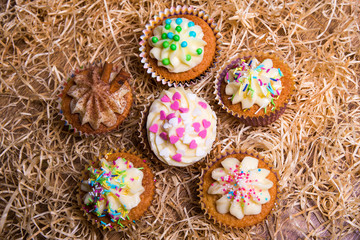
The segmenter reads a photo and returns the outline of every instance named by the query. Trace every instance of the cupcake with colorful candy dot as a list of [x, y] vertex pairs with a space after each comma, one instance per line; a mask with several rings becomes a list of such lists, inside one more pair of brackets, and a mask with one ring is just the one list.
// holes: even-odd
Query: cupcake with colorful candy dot
[[155, 186], [154, 185], [154, 177], [151, 170], [146, 163], [146, 160], [135, 152], [130, 152], [122, 151], [120, 152], [110, 152], [92, 162], [82, 174], [82, 179], [78, 196], [79, 203], [88, 219], [94, 224], [101, 228], [113, 230], [118, 230], [134, 223], [143, 216], [145, 212], [149, 207], [153, 199]]
[[193, 8], [181, 7], [167, 9], [158, 16], [147, 25], [143, 35], [140, 48], [142, 60], [145, 68], [155, 78], [164, 84], [166, 83], [170, 86], [188, 85], [195, 82], [201, 78], [209, 69], [214, 63], [219, 51], [220, 35], [212, 19], [202, 11]]

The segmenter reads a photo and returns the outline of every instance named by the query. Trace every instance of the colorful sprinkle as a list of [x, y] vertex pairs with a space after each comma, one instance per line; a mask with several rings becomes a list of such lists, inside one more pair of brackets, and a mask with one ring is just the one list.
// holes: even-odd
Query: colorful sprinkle
[[176, 34], [175, 34], [173, 38], [174, 41], [179, 41], [180, 40], [180, 36]]
[[182, 30], [183, 29], [179, 26], [178, 25], [175, 29], [176, 32], [180, 33]]
[[181, 18], [177, 18], [176, 20], [176, 24], [180, 25], [183, 21]]
[[181, 43], [181, 47], [185, 48], [186, 46], [187, 48], [187, 44], [188, 45], [186, 41], [184, 41]]
[[175, 51], [177, 48], [175, 44], [171, 44], [170, 47], [171, 50]]
[[166, 58], [162, 60], [163, 65], [169, 65], [170, 63], [170, 62], [169, 58]]
[[170, 30], [171, 26], [170, 24], [166, 24], [165, 27], [166, 30]]
[[191, 60], [191, 56], [192, 55], [188, 54], [186, 56], [186, 61], [190, 61]]
[[194, 37], [195, 39], [196, 35], [196, 32], [194, 31], [190, 31], [189, 34], [190, 37]]
[[165, 22], [167, 24], [171, 24], [172, 20], [170, 19], [166, 19]]
[[172, 157], [174, 161], [181, 162], [182, 154], [178, 153], [179, 154], [176, 154]]
[[162, 33], [161, 38], [163, 39], [167, 39], [167, 34], [166, 33]]
[[154, 43], [156, 43], [160, 40], [156, 37], [152, 37], [152, 42]]
[[174, 37], [174, 33], [170, 32], [168, 32], [167, 35], [168, 38], [171, 39]]
[[188, 25], [189, 28], [195, 26], [195, 23], [193, 22], [189, 22]]
[[201, 55], [203, 51], [201, 48], [198, 48], [196, 51], [198, 55]]
[[149, 130], [150, 132], [157, 133], [158, 129], [158, 125], [156, 124], [152, 124], [154, 125], [150, 126]]

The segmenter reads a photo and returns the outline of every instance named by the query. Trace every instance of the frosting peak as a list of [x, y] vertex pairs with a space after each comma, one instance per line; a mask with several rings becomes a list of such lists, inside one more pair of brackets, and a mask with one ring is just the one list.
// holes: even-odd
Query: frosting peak
[[187, 18], [167, 18], [163, 24], [155, 28], [153, 32], [153, 37], [149, 39], [149, 43], [152, 48], [150, 51], [150, 56], [158, 60], [158, 66], [162, 66], [175, 73], [184, 72], [196, 66], [202, 61], [203, 57], [204, 46], [208, 43], [202, 40], [204, 35], [201, 27], [195, 24]]
[[268, 190], [273, 186], [273, 182], [265, 178], [269, 175], [270, 171], [266, 169], [262, 169], [258, 168], [258, 160], [255, 158], [247, 156], [241, 162], [235, 158], [227, 158], [221, 162], [222, 168], [217, 168], [212, 171], [212, 178], [217, 181], [209, 186], [208, 193], [211, 194], [218, 194], [223, 196], [216, 201], [216, 208], [218, 212], [224, 214], [228, 212], [239, 219], [242, 219], [246, 215], [258, 215], [261, 211], [261, 205], [269, 201], [270, 201], [270, 195]]

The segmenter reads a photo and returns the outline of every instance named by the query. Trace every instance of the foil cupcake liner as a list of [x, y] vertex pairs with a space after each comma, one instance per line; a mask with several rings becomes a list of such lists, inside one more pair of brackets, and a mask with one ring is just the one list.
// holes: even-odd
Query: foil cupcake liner
[[[245, 51], [247, 52], [240, 53], [236, 55], [224, 63], [220, 68], [215, 78], [214, 87], [214, 92], [216, 99], [218, 103], [226, 112], [239, 119], [243, 123], [250, 126], [266, 126], [277, 120], [285, 111], [289, 100], [293, 93], [295, 89], [294, 81], [294, 77], [290, 67], [275, 55], [267, 53]], [[271, 58], [272, 60], [282, 64], [281, 68], [282, 72], [287, 74], [290, 81], [292, 81], [291, 88], [287, 97], [282, 103], [281, 105], [277, 106], [274, 111], [269, 111], [263, 116], [253, 116], [255, 117], [248, 116], [244, 113], [235, 112], [227, 107], [223, 102], [222, 97], [229, 97], [227, 96], [221, 96], [221, 87], [222, 83], [225, 79], [227, 72], [243, 59], [248, 59], [254, 56], [257, 57]]]
[[[107, 132], [97, 133], [89, 133], [83, 132], [75, 127], [68, 121], [64, 115], [62, 108], [62, 96], [65, 94], [64, 91], [68, 83], [75, 75], [78, 72], [88, 68], [92, 65], [97, 65], [97, 66], [102, 68], [103, 64], [101, 60], [93, 63], [89, 63], [85, 65], [75, 69], [70, 72], [65, 80], [60, 83], [60, 86], [57, 95], [58, 99], [56, 100], [57, 104], [58, 115], [59, 115], [64, 124], [68, 129], [71, 132], [77, 136], [93, 137], [97, 136], [101, 136], [107, 134], [107, 133], [112, 131], [116, 131], [116, 129]], [[132, 100], [129, 112], [130, 114], [133, 104], [133, 100]], [[117, 72], [119, 67], [120, 66], [114, 66]], [[133, 97], [134, 95], [132, 88], [131, 87], [130, 92], [131, 90]], [[126, 116], [124, 120], [125, 122], [125, 119], [129, 116]]]
[[198, 196], [200, 199], [200, 204], [201, 208], [205, 213], [205, 215], [209, 220], [225, 229], [229, 230], [239, 228], [237, 227], [228, 225], [222, 222], [217, 220], [216, 217], [212, 216], [209, 212], [204, 202], [204, 187], [203, 189], [204, 181], [204, 176], [215, 163], [221, 160], [230, 155], [235, 154], [242, 154], [250, 156], [258, 159], [266, 163], [270, 169], [275, 175], [277, 180], [276, 185], [276, 197], [274, 205], [271, 210], [269, 214], [262, 220], [254, 225], [250, 225], [244, 228], [254, 226], [260, 224], [266, 220], [271, 216], [271, 212], [278, 208], [278, 203], [280, 191], [279, 177], [279, 173], [277, 169], [275, 169], [273, 165], [268, 159], [263, 157], [258, 153], [252, 150], [232, 149], [225, 152], [221, 154], [219, 154], [206, 165], [206, 167], [201, 170], [201, 175], [200, 180], [198, 183]]
[[[197, 9], [191, 6], [190, 7], [178, 5], [176, 8], [172, 7], [161, 12], [157, 15], [145, 25], [145, 30], [143, 30], [143, 35], [139, 38], [141, 39], [140, 44], [141, 47], [139, 48], [141, 60], [147, 73], [151, 74], [152, 77], [156, 79], [157, 82], [160, 82], [164, 85], [168, 85], [169, 87], [173, 87], [180, 86], [187, 87], [200, 81], [207, 76], [207, 75], [216, 65], [218, 61], [220, 54], [222, 41], [220, 40], [222, 37], [216, 24], [212, 18], [207, 14], [203, 11]], [[202, 74], [195, 78], [187, 81], [176, 83], [175, 81], [167, 79], [154, 71], [149, 62], [148, 57], [149, 57], [146, 51], [146, 46], [149, 37], [152, 33], [155, 26], [169, 16], [180, 15], [180, 14], [193, 15], [198, 17], [204, 20], [210, 27], [213, 31], [216, 39], [216, 47], [214, 59], [212, 63]]]
[[[102, 217], [100, 218], [93, 214], [88, 213], [83, 202], [83, 197], [81, 193], [81, 181], [79, 181], [78, 186], [78, 192], [76, 196], [77, 200], [82, 212], [84, 217], [93, 225], [99, 228], [117, 231], [123, 230], [132, 225], [136, 226], [136, 220], [130, 221], [126, 224], [122, 226], [111, 221], [108, 216]], [[104, 152], [97, 157], [94, 157], [93, 161], [89, 164], [85, 166], [84, 170], [81, 173], [81, 180], [87, 179], [88, 175], [88, 167], [96, 165], [100, 158], [106, 157], [104, 156], [109, 155], [115, 153], [128, 153], [136, 156], [139, 158], [143, 159], [142, 155], [137, 152], [137, 151], [133, 149], [127, 150], [122, 150], [116, 149], [118, 150], [111, 150], [107, 152]], [[155, 199], [155, 183], [153, 191], [151, 203], [149, 207], [154, 203]], [[153, 169], [147, 164], [146, 164], [150, 171], [155, 182], [155, 178], [153, 174]], [[144, 215], [148, 210], [147, 208], [144, 212]]]

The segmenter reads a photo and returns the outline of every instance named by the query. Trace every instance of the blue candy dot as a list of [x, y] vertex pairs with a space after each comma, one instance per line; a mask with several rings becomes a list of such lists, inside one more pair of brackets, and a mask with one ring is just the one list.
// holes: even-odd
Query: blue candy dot
[[187, 43], [188, 42], [184, 41], [181, 43], [181, 47], [185, 48], [186, 46], [187, 48]]
[[176, 24], [180, 25], [181, 24], [183, 20], [181, 18], [177, 18], [176, 20]]
[[168, 38], [171, 39], [175, 36], [174, 35], [172, 32], [168, 32], [167, 35]]
[[190, 37], [196, 37], [196, 32], [194, 31], [190, 31], [189, 34]]
[[165, 23], [167, 24], [171, 24], [172, 20], [170, 19], [166, 19]]
[[188, 27], [192, 27], [195, 26], [194, 22], [189, 22], [188, 25]]

